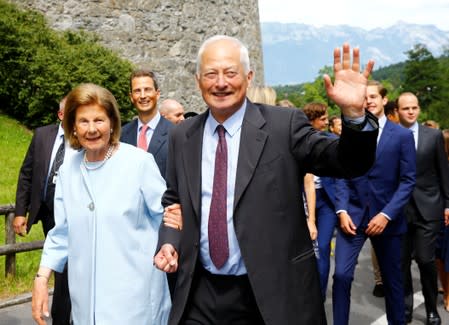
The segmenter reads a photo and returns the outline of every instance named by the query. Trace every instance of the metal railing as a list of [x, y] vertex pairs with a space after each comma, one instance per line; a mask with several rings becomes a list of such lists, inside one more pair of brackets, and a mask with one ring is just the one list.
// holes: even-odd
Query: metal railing
[[15, 233], [12, 226], [14, 217], [14, 205], [4, 205], [0, 206], [0, 215], [5, 215], [5, 245], [0, 246], [0, 256], [5, 255], [5, 276], [16, 276], [16, 253], [31, 251], [41, 249], [43, 248], [44, 241], [35, 241], [20, 243], [16, 243], [16, 238]]

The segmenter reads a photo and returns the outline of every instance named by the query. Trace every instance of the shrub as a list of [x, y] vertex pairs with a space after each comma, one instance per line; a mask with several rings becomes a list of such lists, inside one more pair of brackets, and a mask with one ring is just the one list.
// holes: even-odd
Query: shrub
[[56, 112], [58, 108], [60, 99], [74, 87], [81, 83], [90, 82], [98, 84], [110, 90], [116, 98], [121, 108], [122, 119], [126, 121], [132, 117], [133, 111], [128, 95], [128, 77], [134, 67], [129, 61], [122, 59], [112, 51], [103, 47], [98, 44], [98, 39], [92, 33], [71, 31], [59, 32], [50, 29], [47, 25], [44, 17], [38, 12], [22, 10], [13, 5], [0, 0], [0, 60], [0, 99], [4, 113], [19, 120], [28, 127], [33, 128], [56, 121]]

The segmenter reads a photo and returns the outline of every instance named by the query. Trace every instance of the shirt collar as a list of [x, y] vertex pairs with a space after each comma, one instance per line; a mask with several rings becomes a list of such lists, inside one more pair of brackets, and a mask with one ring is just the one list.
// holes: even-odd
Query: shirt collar
[[387, 119], [385, 115], [386, 114], [382, 115], [379, 119], [378, 117], [379, 128], [382, 129], [384, 128], [386, 123]]
[[[233, 114], [222, 124], [226, 130], [226, 131], [232, 138], [235, 134], [241, 128], [246, 110], [247, 106], [247, 101], [246, 98], [241, 107]], [[216, 128], [219, 124], [215, 119], [210, 113], [210, 111], [204, 127], [209, 128], [211, 134], [214, 134]]]
[[57, 137], [58, 139], [62, 136], [64, 135], [64, 131], [62, 127], [62, 123], [60, 123], [58, 128]]
[[[156, 127], [160, 120], [161, 116], [159, 112], [157, 111], [154, 117], [147, 123], [146, 124], [150, 129], [155, 130]], [[140, 130], [144, 123], [138, 118], [138, 130]]]
[[415, 123], [409, 128], [412, 132], [417, 133], [419, 128], [418, 122], [416, 120]]

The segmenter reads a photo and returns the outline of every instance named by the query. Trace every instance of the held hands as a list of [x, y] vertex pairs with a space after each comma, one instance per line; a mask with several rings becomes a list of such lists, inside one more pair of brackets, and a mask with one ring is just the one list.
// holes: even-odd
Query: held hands
[[13, 226], [14, 232], [18, 235], [24, 237], [26, 234], [27, 219], [23, 216], [15, 216], [14, 220], [13, 221]]
[[383, 214], [379, 213], [371, 219], [365, 232], [367, 236], [373, 236], [381, 234], [384, 230], [389, 221]]
[[[172, 273], [177, 271], [178, 265], [178, 254], [174, 248], [172, 244], [164, 244], [156, 255], [155, 255], [153, 263], [158, 269], [167, 273]], [[183, 227], [181, 204], [173, 204], [166, 207], [164, 211], [163, 222], [165, 226], [173, 228], [181, 231]]]
[[334, 50], [334, 75], [335, 79], [333, 85], [330, 77], [324, 74], [324, 82], [327, 94], [330, 99], [334, 101], [336, 105], [340, 107], [343, 115], [350, 118], [357, 118], [365, 115], [363, 104], [365, 99], [366, 91], [366, 86], [368, 78], [373, 68], [374, 64], [374, 60], [369, 60], [363, 73], [360, 73], [360, 53], [358, 48], [353, 49], [352, 67], [351, 64], [350, 44], [346, 43], [343, 46], [343, 56], [339, 47]]
[[164, 244], [154, 258], [154, 264], [158, 269], [167, 273], [172, 273], [177, 271], [178, 265], [178, 255], [176, 251], [172, 245], [170, 244]]
[[181, 205], [176, 203], [166, 207], [164, 210], [163, 221], [165, 226], [173, 228], [178, 230], [182, 230], [183, 228], [183, 223], [182, 216]]

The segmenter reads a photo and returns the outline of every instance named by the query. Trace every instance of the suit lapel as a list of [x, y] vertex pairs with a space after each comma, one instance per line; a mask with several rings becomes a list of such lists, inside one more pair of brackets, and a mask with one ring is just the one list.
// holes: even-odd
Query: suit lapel
[[44, 172], [45, 178], [46, 180], [49, 170], [50, 163], [53, 147], [56, 140], [56, 137], [58, 133], [59, 125], [55, 125], [50, 129], [48, 129], [48, 137], [46, 134], [45, 139], [51, 139], [51, 141], [44, 141], [43, 156], [45, 160], [44, 162], [45, 170], [45, 174]]
[[155, 156], [159, 151], [164, 142], [167, 137], [167, 132], [168, 132], [166, 122], [165, 124], [162, 116], [161, 118], [155, 129], [148, 148], [148, 152], [149, 152]]
[[425, 145], [426, 138], [427, 134], [427, 128], [420, 125], [418, 125], [418, 138], [417, 153], [418, 158], [419, 156], [418, 152], [422, 151]]
[[385, 147], [386, 143], [388, 143], [389, 139], [391, 138], [392, 126], [391, 122], [387, 119], [386, 124], [385, 122], [384, 128], [381, 135], [377, 146], [376, 155], [376, 160], [378, 160]]
[[248, 101], [246, 111], [242, 125], [237, 170], [234, 200], [234, 211], [237, 206], [241, 198], [253, 175], [261, 155], [268, 136], [266, 132], [261, 129], [266, 122], [258, 108]]
[[129, 128], [123, 134], [123, 142], [136, 146], [137, 146], [137, 127], [138, 123], [137, 119], [135, 119], [128, 123], [131, 123]]
[[201, 165], [202, 149], [204, 126], [208, 113], [207, 111], [199, 116], [187, 131], [184, 145], [182, 147], [182, 154], [184, 173], [187, 179], [187, 184], [192, 206], [198, 219], [201, 214]]

